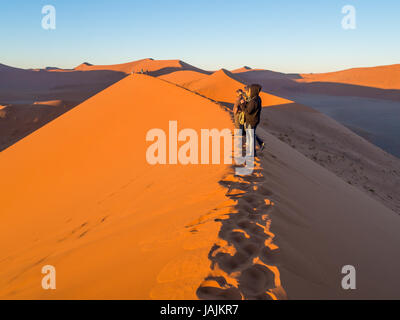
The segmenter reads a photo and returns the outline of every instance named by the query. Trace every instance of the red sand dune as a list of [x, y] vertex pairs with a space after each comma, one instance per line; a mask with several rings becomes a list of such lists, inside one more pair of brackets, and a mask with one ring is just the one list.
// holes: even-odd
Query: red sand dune
[[[218, 234], [218, 223], [206, 223], [230, 210], [231, 201], [225, 198], [226, 190], [217, 183], [228, 168], [224, 165], [200, 166], [150, 166], [145, 159], [146, 149], [153, 143], [145, 141], [146, 133], [152, 128], [163, 128], [168, 134], [168, 120], [178, 120], [178, 129], [192, 128], [198, 131], [202, 128], [230, 128], [232, 124], [228, 114], [208, 100], [172, 84], [144, 75], [134, 75], [125, 78], [0, 153], [0, 165], [2, 169], [0, 192], [2, 196], [0, 234], [0, 297], [4, 299], [16, 298], [43, 299], [73, 298], [194, 299], [198, 285], [207, 276], [209, 269], [208, 253]], [[57, 290], [44, 291], [41, 287], [41, 268], [48, 264], [57, 267]]]
[[[238, 81], [236, 76], [227, 70], [221, 69], [208, 77], [192, 82], [186, 87], [191, 90], [199, 93], [214, 100], [221, 102], [230, 103], [234, 103], [236, 99], [236, 95], [235, 91], [240, 88], [244, 89], [242, 88], [246, 85]], [[291, 101], [275, 96], [262, 92], [260, 96], [261, 96], [263, 102], [263, 106], [270, 106], [283, 104], [292, 102]]]
[[206, 74], [195, 71], [189, 70], [185, 70], [181, 71], [178, 71], [163, 75], [158, 78], [177, 84], [181, 86], [187, 86], [191, 83], [198, 80], [208, 77], [208, 75]]
[[235, 74], [236, 73], [241, 73], [246, 72], [252, 70], [253, 70], [253, 69], [247, 66], [246, 66], [233, 70], [230, 71]]
[[363, 86], [372, 87], [383, 89], [400, 89], [400, 63], [395, 65], [382, 66], [367, 68], [356, 68], [335, 72], [316, 74], [300, 74], [304, 78], [297, 81], [301, 82], [331, 82]]
[[180, 70], [191, 70], [198, 71], [202, 73], [207, 73], [202, 70], [188, 64], [180, 60], [156, 60], [148, 58], [149, 59], [144, 59], [127, 63], [112, 65], [92, 65], [88, 63], [84, 63], [75, 68], [75, 70], [83, 71], [104, 70], [108, 70], [122, 72], [129, 74], [133, 72], [139, 73], [143, 70], [145, 72], [149, 72], [153, 75], [160, 75], [162, 74]]

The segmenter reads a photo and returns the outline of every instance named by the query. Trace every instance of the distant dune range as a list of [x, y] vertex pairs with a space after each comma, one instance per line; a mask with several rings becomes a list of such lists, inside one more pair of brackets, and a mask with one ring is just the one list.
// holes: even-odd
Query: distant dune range
[[[0, 130], [8, 126], [14, 130], [38, 122], [32, 116], [45, 111], [49, 123], [22, 139], [0, 152], [2, 208], [0, 230], [0, 297], [7, 299], [93, 299], [98, 298], [129, 299], [394, 299], [400, 295], [398, 247], [400, 236], [400, 161], [329, 117], [299, 102], [307, 99], [314, 105], [324, 97], [372, 99], [397, 103], [398, 89], [371, 88], [347, 83], [307, 83], [306, 75], [288, 74], [245, 67], [231, 72], [223, 69], [216, 72], [203, 71], [178, 60], [160, 61], [146, 59], [113, 66], [95, 66], [85, 63], [73, 70], [50, 69], [38, 71], [22, 70], [33, 78], [67, 74], [88, 77], [97, 71], [110, 74], [108, 87], [72, 109], [68, 98], [85, 96], [79, 84], [68, 94], [57, 96], [55, 91], [24, 104], [0, 99]], [[154, 127], [168, 131], [168, 120], [178, 120], [179, 128], [232, 128], [231, 111], [236, 89], [255, 82], [263, 85], [263, 111], [259, 133], [268, 146], [256, 162], [255, 172], [251, 176], [236, 177], [231, 166], [150, 166], [146, 161], [146, 132]], [[45, 291], [40, 287], [41, 267], [47, 263], [57, 267], [57, 291]], [[357, 291], [341, 290], [341, 268], [349, 263], [357, 269]], [[69, 110], [62, 115], [52, 121], [49, 114], [58, 110]], [[129, 74], [143, 70], [149, 75]], [[15, 72], [3, 65], [5, 72]], [[18, 86], [13, 89], [17, 100]], [[114, 74], [123, 80], [114, 80]]]
[[88, 63], [84, 63], [75, 68], [75, 70], [82, 71], [91, 71], [110, 70], [118, 72], [123, 72], [127, 74], [134, 72], [139, 73], [144, 72], [150, 75], [155, 76], [159, 76], [173, 72], [185, 70], [195, 71], [201, 73], [205, 74], [209, 74], [209, 72], [203, 70], [195, 67], [184, 62], [180, 60], [156, 60], [148, 58], [149, 59], [145, 59], [127, 63], [112, 65], [92, 65]]
[[395, 65], [383, 66], [367, 68], [357, 68], [341, 71], [328, 73], [314, 74], [301, 74], [302, 79], [299, 79], [298, 82], [304, 82], [308, 83], [313, 82], [328, 82], [349, 84], [354, 85], [384, 89], [393, 89], [400, 90], [400, 63]]
[[[398, 88], [398, 78], [400, 73], [398, 65], [377, 68], [380, 72], [369, 71], [370, 68], [348, 70], [334, 73], [320, 74], [287, 74], [266, 70], [254, 69], [247, 69], [235, 72], [238, 79], [245, 82], [252, 81], [256, 81], [261, 82], [266, 90], [271, 93], [276, 94], [290, 98], [300, 94], [315, 94], [337, 96], [352, 96], [377, 99], [400, 101], [400, 88]], [[374, 86], [372, 85], [380, 83], [380, 85]]]
[[[207, 74], [207, 72], [178, 60], [167, 60], [161, 61], [150, 59], [145, 59], [134, 62], [108, 66], [95, 66], [85, 62], [72, 70], [65, 70], [57, 68], [33, 69], [28, 70], [10, 67], [0, 64], [0, 104], [8, 104], [7, 111], [0, 119], [0, 151], [4, 149], [92, 96], [125, 77], [132, 72], [139, 72], [143, 71], [155, 76], [179, 70], [185, 70]], [[52, 100], [60, 100], [65, 101], [63, 108], [43, 108], [45, 104], [39, 102]]]

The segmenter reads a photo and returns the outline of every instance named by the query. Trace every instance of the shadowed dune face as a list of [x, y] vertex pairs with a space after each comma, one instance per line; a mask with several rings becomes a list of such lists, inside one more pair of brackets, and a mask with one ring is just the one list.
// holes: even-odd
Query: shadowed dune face
[[[398, 215], [370, 197], [369, 193], [361, 192], [321, 166], [307, 158], [285, 143], [265, 132], [262, 124], [259, 134], [265, 141], [267, 147], [261, 158], [261, 165], [265, 179], [260, 186], [272, 192], [268, 197], [275, 203], [274, 209], [268, 213], [271, 219], [271, 231], [275, 236], [274, 241], [279, 247], [279, 252], [275, 259], [275, 263], [279, 263], [280, 277], [289, 299], [397, 299], [400, 293], [400, 279], [397, 275], [400, 264], [397, 254], [398, 250], [400, 219]], [[343, 276], [341, 272], [344, 265], [354, 265], [357, 272], [357, 290], [342, 290], [341, 283]], [[319, 114], [307, 111], [308, 118]], [[272, 113], [274, 107], [263, 110]], [[257, 195], [253, 194], [253, 201], [257, 199]]]
[[400, 160], [375, 146], [323, 114], [303, 105], [293, 103], [269, 108], [263, 111], [261, 124], [262, 128], [290, 146], [343, 179], [347, 183], [355, 187], [399, 214], [400, 214], [400, 169]]
[[269, 70], [257, 69], [253, 69], [244, 67], [244, 68], [233, 70], [232, 73], [235, 74], [241, 75], [246, 74], [246, 76], [251, 77], [255, 80], [260, 79], [258, 80], [273, 79], [277, 80], [282, 79], [280, 80], [291, 79], [293, 80], [298, 79], [302, 79], [301, 75], [297, 74], [287, 74], [273, 71]]
[[[46, 123], [54, 119], [70, 109], [80, 103], [125, 77], [124, 73], [111, 71], [94, 71], [48, 70], [26, 70], [4, 66], [0, 68], [0, 102], [9, 105], [9, 115], [1, 119], [1, 126], [0, 151], [39, 128]], [[38, 105], [47, 106], [46, 109]]]
[[398, 138], [400, 135], [400, 102], [385, 100], [356, 97], [348, 97], [304, 94], [296, 96], [295, 100], [313, 108], [325, 114], [341, 123], [377, 146], [399, 158], [400, 158], [400, 141]]
[[9, 106], [0, 111], [0, 151], [4, 150], [21, 139], [25, 137], [72, 108], [75, 104], [70, 102], [52, 101], [44, 101], [39, 103], [31, 105], [32, 104], [27, 105], [21, 104]]
[[124, 73], [108, 70], [102, 70], [86, 72], [67, 70], [54, 71], [44, 70], [40, 70], [36, 71], [32, 70], [27, 70], [9, 67], [5, 69], [0, 69], [0, 99], [4, 100], [8, 99], [8, 92], [16, 91], [17, 93], [34, 92], [64, 88], [98, 84], [106, 83], [110, 84], [120, 80], [126, 75]]
[[[212, 222], [230, 210], [232, 203], [225, 196], [224, 188], [217, 183], [227, 170], [226, 165], [204, 166], [150, 166], [145, 158], [147, 147], [151, 144], [145, 141], [148, 130], [158, 127], [168, 132], [168, 120], [177, 119], [179, 129], [188, 128], [230, 128], [232, 124], [228, 115], [215, 104], [186, 90], [147, 76], [130, 76], [107, 89], [0, 153], [0, 165], [3, 171], [0, 188], [3, 197], [0, 232], [0, 297], [5, 298], [75, 298], [194, 299], [197, 286], [207, 275], [209, 264], [207, 255], [218, 234], [218, 224]], [[51, 292], [41, 289], [41, 267], [47, 263], [57, 268], [57, 290]]]

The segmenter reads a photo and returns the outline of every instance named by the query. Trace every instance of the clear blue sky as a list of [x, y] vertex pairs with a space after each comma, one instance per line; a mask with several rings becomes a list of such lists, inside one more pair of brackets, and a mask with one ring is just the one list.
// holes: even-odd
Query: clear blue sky
[[[120, 63], [150, 57], [157, 59], [180, 59], [205, 69], [236, 68], [244, 65], [286, 72], [317, 72], [330, 71], [359, 66], [368, 66], [400, 63], [400, 0], [279, 0], [240, 0], [97, 0], [14, 0], [0, 2], [0, 63], [24, 68], [52, 66], [72, 68], [85, 61], [95, 64], [107, 64]], [[342, 30], [342, 7], [347, 4], [354, 5], [357, 11], [357, 30]], [[53, 4], [56, 9], [56, 30], [45, 30], [41, 28], [42, 5]]]

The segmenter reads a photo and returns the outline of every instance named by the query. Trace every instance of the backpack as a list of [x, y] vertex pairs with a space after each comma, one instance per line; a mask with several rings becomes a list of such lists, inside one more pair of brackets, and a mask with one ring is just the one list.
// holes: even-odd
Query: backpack
[[243, 111], [239, 113], [239, 121], [240, 125], [244, 125], [245, 121], [245, 114]]

